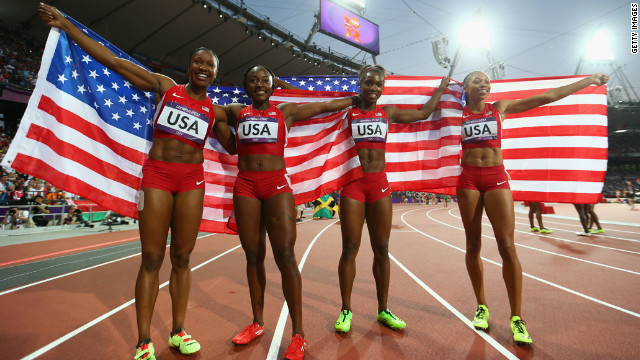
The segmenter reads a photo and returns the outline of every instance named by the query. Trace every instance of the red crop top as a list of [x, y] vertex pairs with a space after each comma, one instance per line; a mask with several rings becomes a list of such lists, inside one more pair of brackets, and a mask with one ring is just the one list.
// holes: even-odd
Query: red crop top
[[199, 149], [203, 149], [207, 138], [210, 134], [211, 129], [215, 119], [214, 108], [211, 99], [201, 100], [194, 99], [187, 95], [185, 89], [185, 85], [177, 85], [168, 89], [164, 94], [154, 116], [154, 138], [173, 138]]
[[241, 110], [237, 126], [236, 137], [236, 143], [239, 156], [251, 154], [260, 154], [284, 156], [284, 148], [287, 142], [287, 131], [286, 126], [282, 112], [277, 106], [271, 105], [267, 110], [259, 110], [250, 105]]
[[350, 109], [347, 115], [348, 123], [351, 130], [352, 137], [356, 145], [356, 149], [385, 149], [386, 142], [388, 131], [388, 121], [386, 113], [383, 109], [383, 106], [376, 106], [375, 110], [369, 111], [364, 111], [358, 108]]
[[502, 115], [492, 104], [486, 103], [483, 111], [477, 114], [470, 111], [468, 106], [463, 109], [462, 132], [462, 149], [481, 148], [500, 148], [502, 135]]

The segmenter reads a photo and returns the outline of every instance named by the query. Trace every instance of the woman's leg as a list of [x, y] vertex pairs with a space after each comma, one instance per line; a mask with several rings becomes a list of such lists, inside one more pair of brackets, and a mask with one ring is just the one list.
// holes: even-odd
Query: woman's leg
[[158, 274], [164, 258], [168, 231], [170, 224], [173, 205], [173, 195], [166, 191], [150, 188], [142, 188], [142, 209], [139, 213], [139, 227], [141, 246], [141, 262], [135, 286], [135, 302], [138, 331], [138, 343], [150, 338], [150, 325], [154, 307], [158, 292], [159, 282]]
[[463, 224], [465, 229], [466, 247], [465, 261], [467, 269], [478, 305], [486, 305], [484, 292], [483, 273], [483, 264], [480, 256], [481, 244], [483, 202], [482, 195], [478, 190], [464, 189], [457, 189], [456, 194], [458, 204]]
[[584, 233], [588, 233], [589, 225], [589, 214], [585, 204], [573, 204], [576, 209], [578, 213], [581, 224], [583, 228]]
[[392, 220], [392, 206], [391, 197], [388, 196], [374, 202], [365, 204], [365, 216], [369, 233], [371, 245], [374, 254], [373, 267], [373, 274], [375, 279], [378, 304], [378, 313], [388, 308], [387, 304], [390, 276], [390, 269], [388, 249]]
[[350, 198], [342, 196], [341, 200], [339, 213], [342, 239], [342, 252], [339, 262], [338, 271], [342, 304], [342, 310], [352, 310], [351, 305], [351, 295], [356, 272], [356, 258], [361, 242], [361, 238], [365, 215], [365, 203]]
[[264, 201], [262, 216], [270, 241], [274, 257], [281, 274], [283, 292], [288, 305], [292, 323], [292, 335], [298, 334], [304, 338], [302, 315], [302, 285], [300, 273], [298, 268], [294, 249], [296, 238], [296, 213], [293, 193], [285, 192], [273, 196]]
[[172, 265], [169, 288], [172, 301], [172, 305], [173, 323], [172, 330], [176, 330], [184, 327], [184, 321], [188, 304], [191, 284], [191, 279], [190, 256], [195, 246], [197, 236], [202, 218], [204, 194], [204, 189], [197, 189], [179, 193], [174, 196], [174, 200], [173, 213], [171, 223], [171, 236], [170, 257]]
[[240, 241], [244, 250], [247, 263], [246, 268], [247, 278], [250, 294], [253, 318], [253, 322], [263, 325], [264, 294], [266, 282], [265, 267], [264, 268], [266, 240], [264, 226], [261, 219], [262, 205], [262, 201], [254, 198], [236, 195], [234, 198], [234, 210]]
[[511, 310], [511, 316], [520, 316], [521, 306], [522, 282], [522, 272], [521, 265], [518, 258], [514, 242], [515, 219], [512, 194], [510, 189], [497, 189], [484, 193], [484, 200], [485, 209], [494, 231], [500, 255], [503, 261], [503, 278], [505, 282], [509, 299]]

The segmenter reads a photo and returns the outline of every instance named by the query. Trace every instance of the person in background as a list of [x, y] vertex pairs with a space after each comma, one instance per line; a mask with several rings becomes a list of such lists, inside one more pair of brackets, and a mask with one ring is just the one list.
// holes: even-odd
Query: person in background
[[[531, 232], [539, 232], [544, 234], [548, 234], [553, 233], [553, 230], [548, 229], [543, 226], [542, 213], [542, 206], [540, 202], [529, 202], [529, 215], [530, 226]], [[534, 227], [534, 214], [536, 218], [539, 226], [540, 227]]]
[[[596, 214], [594, 209], [596, 204], [588, 204], [587, 206], [587, 210], [589, 214], [589, 222], [588, 229], [589, 233], [594, 234], [600, 234], [605, 232], [605, 231], [600, 224], [598, 215]], [[594, 223], [597, 227], [597, 229], [593, 229], [593, 228]]]

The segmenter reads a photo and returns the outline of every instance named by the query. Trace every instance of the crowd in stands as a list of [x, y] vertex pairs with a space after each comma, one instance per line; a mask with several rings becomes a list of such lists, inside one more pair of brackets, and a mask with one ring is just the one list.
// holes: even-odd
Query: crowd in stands
[[[52, 205], [67, 204], [78, 198], [77, 196], [57, 189], [46, 181], [20, 172], [10, 168], [0, 168], [0, 206], [15, 205], [25, 205], [33, 203], [38, 195], [42, 197], [45, 204]], [[0, 133], [0, 160], [4, 157], [11, 142], [12, 137], [6, 134]]]
[[[398, 192], [391, 192], [392, 200], [395, 203], [417, 203], [421, 204], [434, 205], [440, 203], [442, 200], [443, 195], [423, 192], [409, 191], [402, 191]], [[455, 202], [455, 196], [449, 196], [449, 200], [453, 198]]]
[[30, 90], [35, 87], [40, 61], [44, 47], [43, 43], [30, 37], [24, 35], [17, 32], [4, 29], [0, 29], [0, 85], [10, 85]]

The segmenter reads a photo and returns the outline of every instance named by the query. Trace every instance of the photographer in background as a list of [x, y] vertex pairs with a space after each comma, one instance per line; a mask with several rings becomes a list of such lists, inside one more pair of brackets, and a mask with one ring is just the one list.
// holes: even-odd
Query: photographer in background
[[62, 219], [62, 224], [65, 225], [84, 224], [85, 227], [93, 228], [95, 226], [87, 221], [85, 221], [82, 215], [82, 211], [74, 205], [71, 205], [68, 212]]
[[10, 207], [5, 217], [2, 222], [3, 229], [9, 229], [22, 228], [28, 221], [28, 211], [21, 211], [16, 207]]
[[49, 221], [44, 215], [49, 213], [48, 206], [42, 203], [43, 199], [43, 195], [36, 195], [34, 199], [34, 203], [32, 205], [30, 210], [32, 215], [32, 219], [35, 225], [39, 227], [43, 227], [48, 225]]

